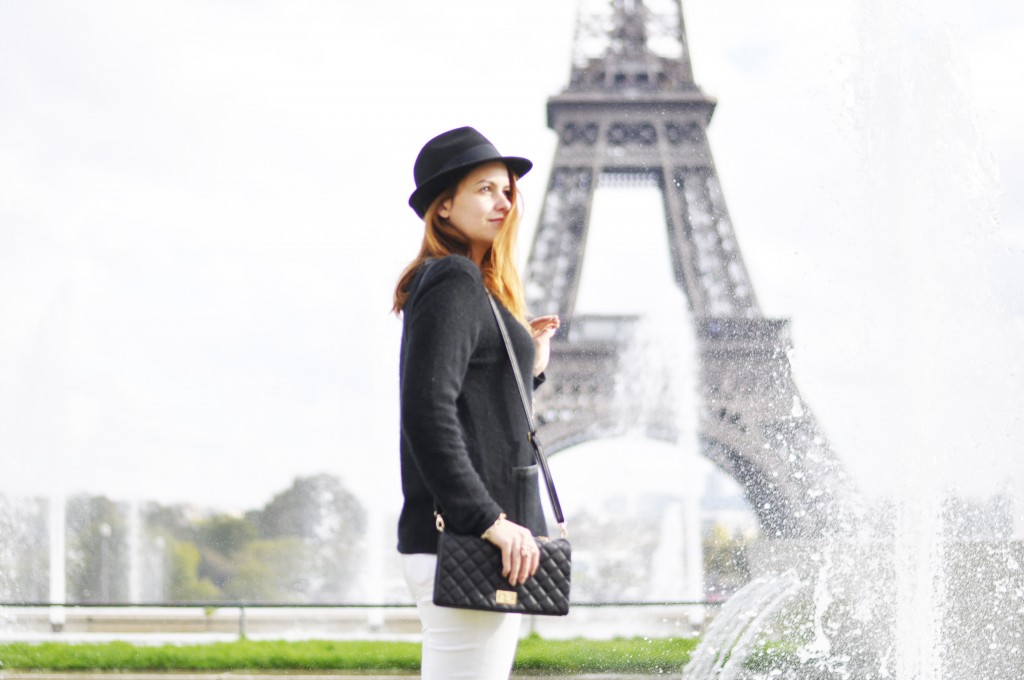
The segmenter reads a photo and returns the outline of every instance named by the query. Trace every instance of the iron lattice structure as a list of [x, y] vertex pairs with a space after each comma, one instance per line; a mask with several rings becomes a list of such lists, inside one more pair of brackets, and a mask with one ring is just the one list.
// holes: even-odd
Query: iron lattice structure
[[[703, 453], [742, 485], [766, 535], [776, 537], [815, 537], [829, 528], [853, 498], [851, 483], [795, 385], [788, 356], [791, 345], [788, 320], [763, 318], [731, 223], [705, 132], [716, 104], [694, 82], [680, 0], [608, 0], [580, 3], [569, 86], [548, 101], [548, 125], [559, 135], [553, 167], [527, 266], [526, 285], [528, 307], [536, 314], [559, 314], [564, 326], [553, 344], [548, 386], [539, 392], [536, 406], [542, 437], [552, 451], [623, 432], [622, 412], [615, 399], [616, 380], [635, 318], [573, 316], [595, 188], [612, 177], [627, 183], [655, 184], [662, 193], [673, 276], [687, 298], [699, 347], [700, 396], [699, 440]], [[649, 420], [646, 435], [675, 442], [680, 432], [668, 408], [664, 417]]]

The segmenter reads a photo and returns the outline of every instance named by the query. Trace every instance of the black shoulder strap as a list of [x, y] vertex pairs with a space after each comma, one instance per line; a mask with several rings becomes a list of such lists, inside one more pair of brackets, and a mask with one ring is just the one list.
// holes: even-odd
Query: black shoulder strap
[[532, 411], [532, 407], [528, 398], [514, 349], [506, 326], [494, 297], [488, 291], [488, 297], [504, 341], [519, 391], [529, 427], [529, 440], [534, 450], [536, 458], [544, 476], [553, 511], [563, 538], [567, 536], [567, 527], [550, 471], [547, 459], [539, 440], [536, 435], [536, 425]]

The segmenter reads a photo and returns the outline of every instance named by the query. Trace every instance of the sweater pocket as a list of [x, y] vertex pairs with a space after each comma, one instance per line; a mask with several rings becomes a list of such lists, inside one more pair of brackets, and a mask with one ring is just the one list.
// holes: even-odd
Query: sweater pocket
[[513, 521], [528, 528], [536, 535], [542, 535], [546, 532], [539, 492], [539, 467], [536, 463], [529, 466], [512, 468], [512, 473], [514, 489], [514, 500], [515, 504]]

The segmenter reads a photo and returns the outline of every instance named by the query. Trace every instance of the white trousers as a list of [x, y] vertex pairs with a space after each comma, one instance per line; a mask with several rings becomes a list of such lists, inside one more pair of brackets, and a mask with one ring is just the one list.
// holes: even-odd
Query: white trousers
[[437, 606], [432, 603], [433, 585], [437, 557], [431, 554], [401, 555], [403, 573], [417, 606], [422, 628], [421, 680], [508, 680], [519, 636], [521, 614], [510, 614], [457, 609]]

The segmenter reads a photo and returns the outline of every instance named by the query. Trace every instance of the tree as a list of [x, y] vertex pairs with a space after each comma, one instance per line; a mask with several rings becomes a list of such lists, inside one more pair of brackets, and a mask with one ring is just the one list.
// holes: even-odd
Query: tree
[[197, 540], [202, 544], [215, 549], [223, 555], [230, 556], [243, 549], [252, 541], [258, 537], [258, 531], [251, 521], [229, 515], [219, 514], [200, 522], [197, 528]]
[[203, 602], [221, 599], [222, 594], [215, 584], [208, 579], [199, 577], [199, 568], [201, 559], [199, 550], [193, 543], [171, 539], [168, 548], [170, 565], [169, 572], [168, 597], [169, 601], [186, 602]]
[[310, 557], [308, 545], [299, 537], [281, 537], [283, 538], [256, 540], [246, 545], [244, 549], [235, 555], [235, 569], [225, 584], [225, 593], [231, 598], [239, 601], [256, 602], [292, 602], [305, 601], [303, 590], [303, 567]]
[[739, 531], [731, 535], [725, 527], [716, 523], [704, 536], [704, 561], [706, 588], [707, 592], [718, 597], [726, 597], [745, 585], [751, 578], [747, 555], [747, 541]]
[[355, 573], [359, 566], [360, 545], [365, 528], [365, 513], [355, 496], [345, 489], [339, 479], [326, 473], [313, 476], [296, 478], [290, 488], [274, 497], [253, 519], [262, 539], [301, 538], [306, 558], [297, 568], [293, 594], [307, 601], [342, 601], [351, 589]]
[[[75, 496], [67, 502], [67, 538], [68, 602], [171, 601], [225, 601], [340, 602], [351, 589], [361, 553], [360, 546], [365, 523], [363, 510], [354, 495], [347, 491], [337, 478], [324, 474], [296, 479], [290, 488], [277, 495], [261, 510], [251, 511], [240, 517], [222, 513], [204, 514], [183, 506], [116, 503], [102, 496]], [[0, 592], [15, 590], [14, 580], [27, 571], [0, 552]]]
[[69, 602], [97, 603], [108, 602], [126, 602], [129, 598], [129, 583], [126, 576], [129, 570], [127, 547], [127, 524], [118, 504], [103, 496], [76, 495], [68, 499], [66, 507], [67, 524], [66, 585]]

